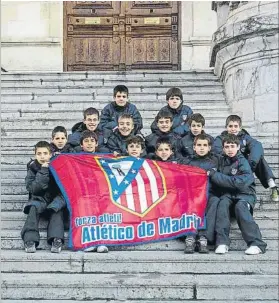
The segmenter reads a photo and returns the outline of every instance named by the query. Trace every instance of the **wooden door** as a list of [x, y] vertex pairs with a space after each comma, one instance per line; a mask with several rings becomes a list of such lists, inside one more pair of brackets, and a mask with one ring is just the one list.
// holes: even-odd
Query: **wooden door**
[[164, 69], [170, 69], [175, 70], [179, 69], [179, 55], [178, 20], [179, 2], [175, 1], [64, 1], [64, 44], [63, 48], [64, 66], [64, 71], [107, 70]]

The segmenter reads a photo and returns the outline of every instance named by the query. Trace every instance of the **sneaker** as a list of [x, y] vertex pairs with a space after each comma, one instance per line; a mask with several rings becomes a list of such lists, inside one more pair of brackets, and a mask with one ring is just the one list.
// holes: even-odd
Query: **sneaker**
[[207, 241], [206, 237], [202, 236], [201, 236], [197, 243], [198, 247], [198, 252], [201, 253], [209, 253], [209, 250], [207, 246]]
[[223, 254], [227, 253], [229, 249], [227, 245], [223, 245], [221, 244], [220, 246], [219, 244], [215, 250], [215, 253], [218, 254]]
[[103, 246], [98, 246], [97, 248], [97, 252], [100, 253], [107, 253], [109, 251], [108, 248], [108, 247], [101, 245]]
[[195, 240], [193, 236], [187, 236], [185, 240], [185, 246], [184, 253], [186, 254], [190, 254], [194, 253], [195, 249]]
[[249, 248], [245, 250], [245, 254], [250, 255], [254, 255], [261, 254], [262, 252], [262, 250], [257, 246], [250, 246]]
[[35, 242], [33, 241], [28, 241], [24, 243], [24, 245], [26, 253], [35, 253], [36, 251]]
[[62, 240], [58, 238], [54, 238], [54, 239], [52, 243], [51, 252], [54, 253], [60, 253], [62, 248], [63, 242], [62, 244]]
[[279, 192], [277, 187], [273, 187], [272, 189], [271, 187], [271, 195], [270, 197], [273, 202], [278, 202], [279, 200]]
[[97, 247], [95, 246], [91, 246], [93, 247], [89, 247], [85, 249], [84, 248], [84, 252], [96, 252], [97, 251]]

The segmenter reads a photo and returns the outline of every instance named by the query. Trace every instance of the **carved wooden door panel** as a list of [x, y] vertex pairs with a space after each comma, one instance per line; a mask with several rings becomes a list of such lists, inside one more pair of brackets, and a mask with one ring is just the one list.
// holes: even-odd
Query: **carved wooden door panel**
[[126, 69], [167, 69], [178, 70], [179, 68], [178, 21], [178, 7], [179, 3], [176, 1], [125, 1], [126, 25]]
[[155, 69], [179, 69], [178, 34], [178, 2], [171, 1], [64, 1], [64, 43], [63, 47], [64, 65], [64, 71], [105, 70]]

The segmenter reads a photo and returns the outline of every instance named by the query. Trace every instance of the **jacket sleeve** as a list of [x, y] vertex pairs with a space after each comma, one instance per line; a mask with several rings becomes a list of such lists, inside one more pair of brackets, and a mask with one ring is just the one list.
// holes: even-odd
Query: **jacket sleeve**
[[135, 105], [132, 112], [132, 114], [135, 126], [135, 132], [136, 132], [140, 131], [143, 127], [143, 125], [142, 118], [140, 113], [136, 107]]
[[217, 136], [214, 141], [213, 143], [213, 147], [212, 149], [214, 153], [218, 154], [222, 154], [223, 151], [222, 140], [221, 136]]
[[111, 130], [117, 126], [117, 121], [114, 121], [112, 118], [112, 114], [110, 110], [110, 104], [106, 106], [105, 106], [101, 112], [100, 121], [100, 126], [101, 130], [104, 130], [106, 128]]
[[48, 188], [49, 184], [49, 170], [47, 167], [43, 167], [35, 174], [32, 170], [28, 170], [26, 178], [25, 177], [26, 188], [28, 192], [34, 195], [43, 195]]
[[182, 137], [186, 135], [189, 131], [189, 126], [186, 122], [185, 124], [177, 126], [177, 127], [173, 129], [173, 133], [174, 132]]
[[80, 144], [81, 132], [77, 132], [79, 131], [75, 132], [69, 135], [68, 139], [67, 144], [71, 145], [72, 147], [79, 146]]
[[254, 181], [254, 177], [251, 169], [248, 162], [245, 160], [246, 161], [241, 161], [240, 166], [239, 164], [238, 174], [234, 176], [229, 176], [217, 171], [211, 171], [210, 176], [213, 183], [222, 188], [225, 188], [231, 190], [237, 190], [241, 191], [247, 189]]
[[121, 147], [118, 144], [117, 139], [112, 136], [111, 135], [108, 139], [107, 143], [107, 147], [109, 150], [109, 151], [113, 153], [114, 152], [122, 153]]
[[248, 160], [251, 167], [253, 167], [257, 165], [260, 159], [264, 154], [264, 152], [262, 144], [258, 141], [249, 136], [245, 136], [246, 141], [247, 145], [248, 153], [249, 153]]

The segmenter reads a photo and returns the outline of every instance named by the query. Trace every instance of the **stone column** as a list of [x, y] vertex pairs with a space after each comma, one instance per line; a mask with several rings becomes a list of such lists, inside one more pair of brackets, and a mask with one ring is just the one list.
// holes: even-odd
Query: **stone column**
[[263, 2], [253, 1], [240, 6], [230, 11], [226, 22], [213, 34], [213, 45], [211, 51], [211, 60], [210, 65], [223, 82], [227, 99], [234, 113], [241, 115], [244, 121], [258, 121], [261, 127], [261, 131], [270, 132], [277, 135], [278, 119], [278, 1], [269, 1]]

